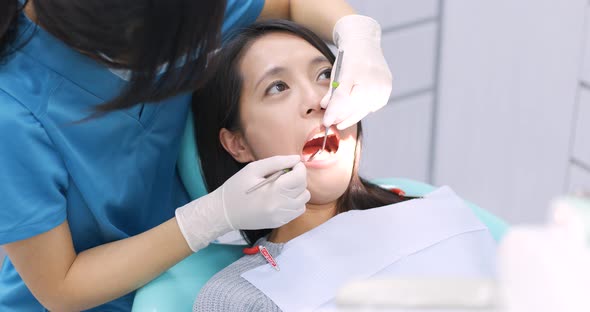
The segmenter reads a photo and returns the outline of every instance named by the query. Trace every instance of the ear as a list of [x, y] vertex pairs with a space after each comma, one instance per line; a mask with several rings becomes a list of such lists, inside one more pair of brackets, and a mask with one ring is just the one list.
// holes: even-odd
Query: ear
[[220, 129], [219, 137], [220, 141], [224, 149], [238, 162], [243, 163], [254, 161], [255, 159], [241, 132], [237, 131], [230, 131], [225, 128]]

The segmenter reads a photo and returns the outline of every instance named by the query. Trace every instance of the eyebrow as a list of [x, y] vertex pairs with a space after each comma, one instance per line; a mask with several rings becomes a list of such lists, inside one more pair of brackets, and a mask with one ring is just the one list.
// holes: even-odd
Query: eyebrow
[[257, 89], [259, 84], [267, 78], [267, 77], [276, 75], [280, 73], [285, 71], [287, 69], [284, 67], [272, 67], [270, 70], [266, 71], [255, 85], [254, 89]]
[[[267, 77], [276, 75], [281, 73], [282, 72], [286, 71], [286, 69], [287, 68], [278, 66], [279, 67], [273, 67], [264, 73], [262, 76], [255, 85], [253, 89], [257, 89], [259, 84], [267, 78]], [[311, 60], [309, 64], [312, 65], [319, 64], [317, 63], [329, 62], [329, 61], [326, 57], [322, 55], [323, 56], [318, 56]]]

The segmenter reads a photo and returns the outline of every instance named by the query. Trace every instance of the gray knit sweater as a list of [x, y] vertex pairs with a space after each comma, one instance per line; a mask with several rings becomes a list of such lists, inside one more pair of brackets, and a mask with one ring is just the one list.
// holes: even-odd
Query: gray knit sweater
[[[241, 277], [241, 274], [255, 268], [268, 263], [259, 252], [257, 255], [247, 255], [239, 259], [212, 277], [203, 287], [198, 295], [193, 307], [193, 312], [211, 312], [238, 311], [242, 312], [251, 311], [259, 312], [272, 311], [281, 311], [279, 307], [269, 298], [245, 279]], [[262, 238], [254, 244], [265, 246], [273, 257], [279, 256], [284, 244], [279, 244], [268, 242], [266, 238]]]

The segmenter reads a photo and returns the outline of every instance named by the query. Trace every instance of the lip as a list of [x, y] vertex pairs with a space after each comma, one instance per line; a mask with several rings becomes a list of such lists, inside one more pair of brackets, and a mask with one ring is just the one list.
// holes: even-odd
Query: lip
[[[326, 159], [320, 160], [313, 160], [310, 162], [305, 159], [303, 155], [301, 155], [301, 159], [304, 164], [307, 168], [324, 168], [329, 166], [337, 161], [337, 157], [334, 157], [338, 154], [338, 150], [333, 156]], [[321, 126], [313, 129], [308, 135], [305, 142], [307, 142], [314, 138], [316, 135], [325, 133], [325, 127]], [[337, 140], [340, 141], [340, 134], [338, 130], [333, 126], [331, 126], [328, 131], [328, 135], [335, 135]]]
[[308, 168], [319, 169], [325, 168], [330, 166], [337, 162], [337, 156], [336, 158], [337, 153], [333, 156], [323, 160], [314, 160], [310, 162], [306, 161], [302, 161], [304, 165]]
[[[307, 137], [305, 141], [306, 142], [307, 142], [319, 134], [324, 134], [325, 132], [325, 127], [323, 126], [319, 127], [317, 127], [313, 129], [310, 132]], [[340, 140], [340, 138], [339, 131], [333, 126], [331, 126], [328, 131], [328, 135], [333, 134], [335, 135], [338, 140]]]

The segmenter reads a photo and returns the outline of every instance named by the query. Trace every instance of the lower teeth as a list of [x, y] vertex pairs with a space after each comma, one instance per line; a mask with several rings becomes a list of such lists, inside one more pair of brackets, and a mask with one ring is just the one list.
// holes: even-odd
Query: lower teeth
[[329, 157], [333, 154], [332, 152], [324, 151], [320, 151], [314, 156], [312, 160], [323, 160]]

